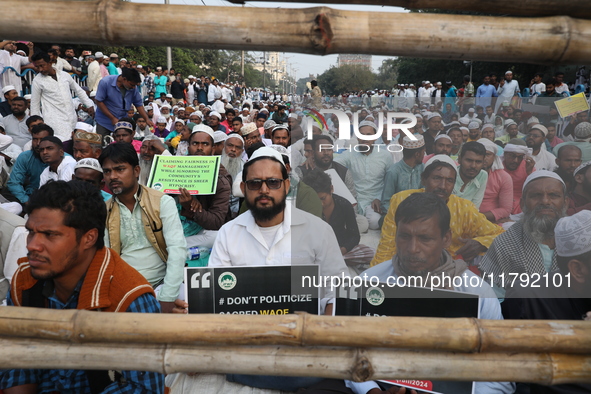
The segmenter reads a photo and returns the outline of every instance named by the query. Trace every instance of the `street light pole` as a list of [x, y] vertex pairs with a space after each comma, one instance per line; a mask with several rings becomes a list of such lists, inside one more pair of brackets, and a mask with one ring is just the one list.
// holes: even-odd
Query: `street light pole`
[[[167, 68], [169, 71], [172, 67], [172, 57], [171, 48], [169, 45], [166, 49], [167, 53]], [[166, 4], [170, 4], [169, 0], [164, 0], [165, 5]]]

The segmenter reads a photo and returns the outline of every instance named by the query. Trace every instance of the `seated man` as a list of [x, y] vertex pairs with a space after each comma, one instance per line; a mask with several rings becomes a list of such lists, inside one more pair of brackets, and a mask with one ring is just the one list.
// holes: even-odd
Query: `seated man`
[[[225, 142], [224, 149], [221, 156], [221, 163], [232, 178], [232, 182], [234, 182], [242, 171], [244, 163], [242, 159], [242, 154], [244, 150], [244, 141], [240, 134], [232, 133], [231, 132]], [[240, 208], [239, 203], [239, 198], [232, 193], [231, 192], [230, 201], [230, 209], [232, 213], [232, 218], [236, 217]]]
[[[20, 266], [13, 276], [7, 305], [55, 309], [86, 309], [97, 313], [114, 312], [159, 313], [160, 308], [149, 283], [113, 250], [105, 247], [103, 241], [107, 211], [98, 190], [84, 182], [73, 181], [69, 182], [58, 181], [47, 184], [31, 195], [27, 208], [28, 218], [26, 225], [29, 234], [27, 240], [28, 256], [19, 260]], [[164, 393], [164, 376], [158, 373], [143, 371], [122, 371], [121, 376], [111, 379], [109, 371], [98, 371], [92, 374], [84, 370], [72, 370], [12, 369], [0, 371], [0, 388], [6, 393], [53, 393], [57, 392], [86, 393], [95, 392]]]
[[108, 214], [107, 221], [107, 230], [105, 234], [105, 243], [119, 253], [123, 259], [140, 272], [156, 290], [163, 312], [167, 313], [172, 310], [174, 301], [178, 297], [181, 284], [183, 280], [186, 254], [186, 243], [174, 200], [169, 196], [139, 184], [140, 167], [137, 154], [131, 144], [118, 143], [107, 146], [98, 159], [103, 169], [105, 182], [113, 193], [113, 198], [107, 201]]
[[137, 153], [139, 153], [142, 144], [141, 141], [133, 139], [134, 134], [135, 122], [130, 118], [121, 118], [114, 126], [113, 137], [116, 143], [126, 143], [131, 144]]
[[501, 158], [497, 155], [499, 146], [487, 138], [482, 138], [477, 142], [484, 146], [486, 150], [486, 154], [484, 160], [483, 170], [487, 171], [488, 177], [485, 193], [479, 211], [485, 215], [488, 220], [494, 223], [499, 223], [507, 220], [513, 208], [513, 186], [511, 177], [504, 171], [504, 167]]
[[396, 253], [395, 237], [396, 233], [396, 224], [394, 220], [394, 216], [399, 204], [411, 194], [419, 192], [428, 192], [433, 193], [445, 201], [452, 214], [452, 222], [451, 226], [452, 236], [449, 252], [454, 256], [462, 256], [464, 260], [468, 261], [473, 259], [478, 255], [486, 251], [496, 237], [503, 232], [502, 228], [488, 221], [485, 216], [478, 212], [477, 208], [469, 201], [452, 194], [456, 179], [457, 171], [455, 163], [449, 156], [439, 155], [433, 157], [426, 165], [422, 177], [423, 189], [408, 190], [394, 195], [390, 202], [390, 207], [384, 220], [381, 237], [376, 254], [371, 262], [372, 266], [389, 259]]
[[16, 200], [22, 204], [26, 204], [31, 194], [39, 188], [40, 176], [47, 166], [41, 159], [38, 148], [40, 143], [43, 138], [54, 135], [53, 129], [49, 126], [45, 124], [38, 124], [31, 129], [32, 139], [32, 145], [31, 150], [26, 151], [19, 155], [13, 167], [7, 186], [8, 192], [4, 195], [10, 200]]
[[546, 150], [546, 137], [548, 130], [543, 124], [535, 124], [529, 131], [526, 137], [526, 143], [528, 148], [532, 148], [532, 156], [535, 162], [535, 166], [537, 170], [545, 170], [554, 171], [557, 166], [556, 163], [556, 156]]
[[102, 135], [95, 133], [86, 132], [86, 131], [77, 130], [74, 134], [73, 141], [73, 154], [74, 158], [78, 161], [84, 158], [93, 158], [98, 160], [98, 158], [102, 152], [102, 144], [103, 140]]
[[337, 238], [342, 255], [347, 265], [352, 266], [369, 263], [375, 251], [367, 246], [359, 244], [360, 236], [355, 213], [353, 207], [349, 201], [335, 193], [329, 175], [319, 169], [315, 169], [307, 174], [302, 181], [308, 185], [316, 192], [322, 203], [322, 219], [330, 224]]
[[62, 141], [57, 137], [53, 136], [49, 136], [42, 139], [38, 147], [41, 158], [47, 166], [40, 175], [40, 186], [42, 186], [52, 179], [53, 181], [60, 180], [67, 181], [71, 180], [74, 171], [74, 167], [76, 163], [75, 159], [70, 156], [65, 156], [63, 148]]
[[483, 168], [486, 150], [482, 144], [472, 141], [468, 141], [463, 146], [458, 158], [459, 164], [459, 171], [453, 193], [459, 197], [469, 200], [479, 209], [485, 193], [488, 177], [488, 173]]
[[[224, 167], [220, 165], [217, 184], [215, 194], [209, 195], [191, 195], [187, 189], [180, 188], [179, 202], [182, 208], [180, 212], [181, 216], [195, 223], [191, 234], [185, 233], [188, 248], [197, 246], [211, 248], [216, 238], [218, 231], [227, 221], [231, 220], [230, 199], [232, 179]], [[208, 125], [201, 124], [195, 126], [189, 141], [188, 156], [213, 156], [214, 132]]]
[[151, 168], [155, 155], [171, 155], [171, 154], [165, 145], [161, 142], [159, 138], [154, 135], [148, 135], [143, 140], [141, 144], [139, 156], [140, 173], [139, 180], [139, 184], [146, 186], [148, 182]]
[[[453, 140], [449, 135], [445, 134], [439, 134], [434, 140], [433, 153], [429, 155], [425, 155], [422, 159], [422, 163], [426, 163], [429, 159], [436, 155], [440, 154], [444, 154], [450, 156], [451, 156], [453, 148]], [[455, 154], [458, 155], [459, 147]]]
[[[369, 222], [369, 229], [379, 229], [379, 222], [381, 218], [381, 201], [384, 185], [384, 178], [388, 169], [392, 164], [392, 158], [390, 154], [387, 150], [374, 149], [374, 140], [359, 138], [357, 148], [351, 151], [346, 151], [340, 154], [335, 160], [349, 169], [352, 173], [357, 193], [357, 199], [358, 203], [357, 210], [359, 214], [366, 216]], [[378, 129], [374, 122], [365, 120], [359, 123], [359, 130], [360, 134], [369, 136], [375, 135]]]
[[100, 190], [101, 195], [106, 203], [109, 199], [113, 196], [103, 190], [105, 184], [103, 178], [103, 171], [101, 166], [97, 159], [89, 158], [84, 158], [77, 162], [74, 168], [74, 173], [72, 176], [72, 180], [87, 182]]
[[573, 145], [564, 145], [556, 153], [556, 157], [555, 162], [557, 167], [555, 168], [554, 172], [558, 174], [566, 184], [568, 192], [572, 191], [576, 185], [574, 179], [574, 171], [581, 165], [582, 161], [581, 159], [582, 155], [581, 149]]
[[483, 277], [491, 282], [500, 299], [503, 298], [507, 284], [503, 277], [508, 278], [511, 273], [543, 274], [557, 269], [556, 263], [555, 250], [554, 228], [559, 219], [566, 215], [567, 203], [567, 197], [564, 183], [558, 175], [550, 171], [540, 170], [528, 176], [523, 186], [523, 192], [520, 203], [523, 214], [522, 218], [514, 224], [504, 233], [495, 239], [480, 263], [480, 269], [483, 273]]
[[[453, 237], [449, 222], [454, 219], [445, 201], [435, 194], [415, 192], [411, 194], [396, 207], [394, 219], [396, 226], [395, 240], [397, 247], [396, 253], [389, 259], [363, 272], [369, 278], [378, 277], [382, 283], [393, 277], [421, 277], [424, 283], [433, 284], [429, 279], [431, 275], [445, 275], [452, 278], [459, 277], [465, 278], [461, 287], [438, 287], [449, 290], [475, 294], [481, 296], [480, 311], [480, 318], [484, 319], [499, 320], [503, 319], [499, 302], [491, 288], [482, 280], [469, 270], [467, 264], [461, 259], [455, 260], [449, 252]], [[505, 393], [509, 394], [514, 392], [515, 384], [507, 382], [475, 382], [475, 393], [482, 394]], [[357, 394], [384, 393], [375, 382], [354, 383], [347, 380], [346, 384]], [[475, 276], [478, 285], [474, 287], [472, 280]]]
[[574, 174], [574, 187], [568, 195], [569, 199], [567, 213], [567, 215], [572, 215], [583, 210], [591, 210], [591, 171], [588, 170], [591, 168], [591, 162], [586, 162], [575, 169]]
[[513, 205], [512, 214], [517, 214], [521, 213], [520, 201], [521, 199], [523, 185], [526, 179], [535, 169], [535, 162], [531, 156], [531, 149], [527, 147], [524, 141], [516, 138], [512, 140], [505, 146], [503, 160], [504, 169], [511, 177], [513, 184]]
[[[515, 286], [507, 290], [507, 297], [502, 304], [503, 314], [506, 319], [521, 319], [570, 320], [591, 319], [591, 271], [589, 267], [591, 263], [591, 244], [587, 241], [591, 235], [591, 212], [584, 210], [570, 217], [560, 218], [555, 228], [555, 236], [558, 271], [551, 272], [552, 279], [548, 286], [544, 283], [529, 287]], [[591, 392], [591, 384], [566, 384], [547, 387], [541, 385], [531, 384], [531, 393], [563, 394], [586, 393]], [[561, 283], [557, 287], [554, 283]], [[570, 279], [564, 276], [570, 275]]]

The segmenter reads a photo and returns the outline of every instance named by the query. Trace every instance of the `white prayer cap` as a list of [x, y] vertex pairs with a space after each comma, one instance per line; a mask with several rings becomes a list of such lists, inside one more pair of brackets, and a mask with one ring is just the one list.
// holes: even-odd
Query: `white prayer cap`
[[290, 113], [288, 117], [291, 118], [298, 119], [298, 118], [297, 114], [293, 113]]
[[505, 75], [509, 74], [513, 74], [512, 71], [508, 70], [509, 71], [506, 71]]
[[473, 108], [469, 108], [468, 112], [470, 113], [474, 113], [475, 111], [475, 109]]
[[587, 161], [585, 162], [576, 168], [574, 172], [573, 171], [573, 176], [577, 175], [577, 173], [583, 169], [583, 168], [591, 166], [591, 161]]
[[4, 94], [10, 91], [15, 90], [16, 90], [15, 86], [11, 85], [7, 85], [2, 88], [2, 93]]
[[127, 59], [125, 58], [123, 58], [119, 61], [123, 61], [122, 62], [124, 61], [127, 62]]
[[533, 123], [540, 123], [538, 118], [534, 116], [532, 116], [528, 119], [527, 124], [528, 125], [529, 125]]
[[451, 143], [452, 141], [451, 137], [450, 137], [446, 134], [440, 134], [436, 137], [435, 137], [434, 141], [436, 141], [443, 138], [448, 139]]
[[201, 111], [196, 111], [194, 112], [193, 112], [189, 115], [192, 116], [200, 116], [198, 117], [203, 118], [203, 115]]
[[563, 186], [566, 190], [566, 186], [564, 182], [560, 176], [554, 172], [553, 172], [546, 170], [539, 170], [530, 174], [526, 179], [524, 183], [522, 188], [522, 192], [524, 192], [526, 188], [529, 183], [540, 178], [552, 178], [558, 180]]
[[514, 144], [510, 142], [505, 146], [504, 151], [506, 153], [513, 153], [529, 155], [531, 156], [533, 152], [532, 148], [528, 148], [526, 145]]
[[482, 130], [489, 128], [493, 129], [493, 131], [495, 126], [493, 124], [487, 123], [482, 126]]
[[216, 144], [220, 142], [223, 142], [228, 139], [228, 137], [226, 133], [220, 130], [216, 130], [215, 132], [214, 130], [214, 144]]
[[468, 129], [479, 129], [480, 126], [478, 122], [474, 121], [471, 121], [468, 125]]
[[509, 127], [507, 126], [513, 125], [517, 125], [515, 121], [512, 119], [506, 119], [504, 125], [505, 129]]
[[249, 161], [253, 161], [255, 159], [263, 157], [266, 158], [273, 158], [280, 162], [285, 168], [285, 164], [281, 153], [280, 153], [276, 150], [270, 147], [266, 146], [258, 149], [253, 153], [249, 160]]
[[77, 162], [74, 168], [74, 170], [81, 168], [86, 168], [90, 169], [103, 173], [102, 167], [101, 166], [98, 160], [93, 158], [83, 158]]
[[196, 77], [192, 75], [189, 75], [188, 77], [189, 79], [193, 79]]
[[195, 125], [192, 130], [192, 134], [195, 133], [202, 132], [207, 134], [213, 139], [215, 139], [214, 134], [214, 132], [212, 128], [208, 126], [203, 124], [198, 124], [200, 125]]
[[412, 140], [407, 136], [403, 137], [402, 145], [404, 149], [418, 149], [424, 146], [425, 145], [424, 138], [422, 135], [418, 135], [416, 140]]
[[239, 134], [235, 133], [232, 133], [228, 135], [226, 141], [232, 138], [236, 138], [240, 140], [244, 145], [244, 139]]
[[139, 69], [143, 69], [143, 66], [141, 65], [137, 65], [136, 68]]
[[174, 123], [177, 124], [175, 123], [180, 123], [185, 124], [185, 120], [178, 118], [177, 118]]
[[81, 130], [91, 133], [95, 132], [93, 126], [87, 123], [83, 122], [77, 122], [75, 128], [75, 130]]
[[263, 108], [259, 110], [259, 113], [263, 113], [264, 112], [269, 113], [269, 110], [267, 108]]
[[147, 105], [146, 104], [144, 108], [145, 110], [146, 111], [153, 109], [152, 105], [150, 104]]
[[544, 125], [540, 124], [535, 124], [537, 125], [532, 126], [531, 130], [537, 129], [537, 130], [541, 131], [544, 136], [547, 136], [548, 132], [548, 130]]
[[168, 95], [167, 93], [165, 97], [168, 98], [173, 98], [172, 94], [169, 93]]
[[167, 124], [167, 121], [165, 117], [163, 116], [159, 116], [156, 123], [162, 123]]
[[360, 122], [358, 128], [360, 129], [361, 127], [368, 126], [372, 127], [376, 132], [378, 129], [377, 125], [373, 122], [368, 120], [363, 120], [365, 121]]
[[428, 160], [425, 164], [425, 170], [432, 164], [436, 163], [437, 162], [443, 162], [451, 165], [456, 171], [457, 173], [457, 165], [453, 159], [449, 156], [441, 154], [437, 155], [435, 155]]
[[31, 94], [26, 94], [28, 95], [24, 95], [23, 98], [26, 100], [30, 100], [32, 96]]
[[574, 133], [577, 138], [582, 139], [586, 139], [590, 137], [591, 137], [591, 123], [587, 122], [580, 122], [575, 128]]
[[436, 112], [431, 112], [433, 113], [429, 113], [429, 115], [427, 117], [427, 121], [431, 120], [432, 119], [437, 117], [441, 118], [441, 115], [440, 114]]
[[276, 126], [277, 125], [275, 121], [271, 120], [266, 120], [263, 126], [263, 127], [266, 131], [266, 129], [270, 129]]
[[104, 57], [104, 54], [101, 52], [96, 52], [95, 54], [95, 58], [97, 59], [101, 59], [101, 61]]
[[243, 125], [240, 130], [242, 135], [245, 136], [250, 134], [254, 132], [258, 132], [258, 129], [255, 123], [247, 123]]
[[165, 103], [167, 104], [164, 104], [159, 108], [163, 109], [165, 108], [172, 109], [172, 108], [169, 104]]
[[554, 233], [555, 233], [556, 251], [558, 256], [565, 257], [571, 257], [578, 256], [591, 251], [591, 211], [587, 210], [583, 210], [571, 216], [563, 217], [557, 222]]
[[221, 119], [222, 118], [220, 113], [216, 111], [211, 111], [209, 114], [209, 116], [214, 116], [218, 118], [220, 121]]
[[93, 91], [90, 92], [89, 97], [95, 97], [97, 92], [93, 90]]
[[464, 125], [468, 125], [469, 124], [471, 120], [470, 119], [466, 117], [461, 117], [463, 118], [459, 118], [459, 120], [460, 124]]

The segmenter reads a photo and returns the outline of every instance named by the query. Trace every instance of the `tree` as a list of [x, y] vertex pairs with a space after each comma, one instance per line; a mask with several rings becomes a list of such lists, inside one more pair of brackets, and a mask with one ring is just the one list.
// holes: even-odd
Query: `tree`
[[337, 95], [343, 93], [352, 91], [367, 90], [374, 88], [376, 81], [376, 76], [368, 67], [349, 65], [338, 67], [333, 66], [318, 77], [319, 86], [323, 91], [324, 94], [331, 95]]

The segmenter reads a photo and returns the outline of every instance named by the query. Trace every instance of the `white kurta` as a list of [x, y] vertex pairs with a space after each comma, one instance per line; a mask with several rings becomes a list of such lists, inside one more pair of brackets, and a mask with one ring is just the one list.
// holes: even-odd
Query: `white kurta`
[[58, 167], [56, 172], [51, 171], [50, 167], [46, 167], [40, 176], [40, 182], [39, 187], [43, 186], [46, 183], [50, 180], [57, 181], [57, 180], [70, 181], [72, 180], [72, 176], [74, 173], [74, 169], [76, 164], [76, 160], [70, 156], [64, 156], [64, 157], [61, 163]]
[[100, 64], [96, 61], [94, 61], [89, 64], [88, 69], [87, 86], [90, 91], [97, 91], [99, 83], [102, 77], [100, 70]]
[[42, 116], [46, 124], [52, 127], [56, 136], [63, 141], [69, 140], [74, 129], [78, 118], [73, 104], [71, 91], [75, 91], [75, 94], [86, 107], [94, 107], [94, 103], [90, 100], [86, 94], [70, 75], [63, 71], [61, 72], [56, 72], [57, 81], [50, 76], [39, 74], [34, 78], [32, 85], [31, 110], [31, 115], [37, 115]]
[[[5, 50], [0, 50], [0, 72], [6, 67], [11, 67], [15, 69], [17, 73], [21, 74], [21, 67], [29, 64], [30, 63], [27, 57], [21, 56], [14, 53], [13, 52], [12, 57], [9, 52]], [[8, 70], [0, 76], [0, 89], [6, 86], [11, 85], [15, 86], [15, 87], [20, 96], [22, 89], [21, 77], [11, 70]]]

